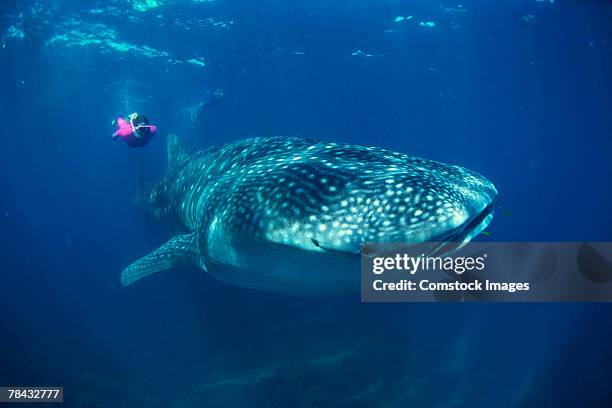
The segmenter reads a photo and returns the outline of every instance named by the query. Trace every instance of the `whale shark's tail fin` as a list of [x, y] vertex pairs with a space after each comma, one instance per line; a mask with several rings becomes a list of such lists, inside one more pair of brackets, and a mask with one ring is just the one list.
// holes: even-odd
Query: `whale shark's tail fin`
[[123, 270], [121, 276], [121, 282], [122, 286], [127, 286], [149, 275], [176, 267], [190, 265], [196, 265], [198, 260], [196, 242], [194, 233], [177, 235], [159, 248], [130, 265]]
[[180, 138], [175, 134], [169, 134], [167, 140], [168, 167], [168, 169], [173, 168], [176, 164], [181, 162], [189, 156], [189, 154], [187, 150], [184, 146]]

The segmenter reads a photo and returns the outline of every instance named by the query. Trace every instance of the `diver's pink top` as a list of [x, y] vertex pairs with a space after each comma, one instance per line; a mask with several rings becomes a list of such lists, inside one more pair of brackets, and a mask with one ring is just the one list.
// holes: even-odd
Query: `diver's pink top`
[[134, 134], [131, 124], [121, 116], [115, 121], [119, 129], [114, 133], [114, 138], [119, 137], [124, 141], [131, 147], [141, 147], [147, 144], [153, 137], [157, 130], [156, 126], [150, 125], [150, 132], [146, 135], [139, 137]]

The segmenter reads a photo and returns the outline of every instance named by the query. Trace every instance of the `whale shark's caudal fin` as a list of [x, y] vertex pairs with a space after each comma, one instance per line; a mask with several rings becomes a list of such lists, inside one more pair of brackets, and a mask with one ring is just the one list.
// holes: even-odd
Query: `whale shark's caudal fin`
[[176, 235], [159, 248], [125, 268], [122, 272], [121, 277], [121, 282], [122, 286], [127, 286], [149, 275], [176, 267], [190, 265], [197, 265], [198, 257], [195, 238], [193, 233], [187, 234]]
[[178, 163], [179, 163], [188, 157], [189, 155], [180, 138], [175, 134], [169, 134], [167, 140], [168, 169], [170, 169]]

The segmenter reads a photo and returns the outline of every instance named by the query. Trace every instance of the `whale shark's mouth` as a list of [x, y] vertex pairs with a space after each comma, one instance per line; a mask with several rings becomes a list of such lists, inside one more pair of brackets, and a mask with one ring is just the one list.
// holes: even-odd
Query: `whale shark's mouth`
[[493, 217], [494, 207], [492, 203], [487, 206], [479, 213], [466, 221], [458, 227], [443, 234], [434, 237], [428, 241], [440, 243], [427, 254], [429, 256], [445, 254], [461, 248], [484, 230], [490, 223]]

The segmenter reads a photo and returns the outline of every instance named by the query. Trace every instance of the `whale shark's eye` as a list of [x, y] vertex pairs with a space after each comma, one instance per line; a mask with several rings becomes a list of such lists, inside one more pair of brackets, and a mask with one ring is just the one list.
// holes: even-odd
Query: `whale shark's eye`
[[312, 241], [315, 246], [318, 247], [320, 246], [319, 242], [316, 240], [311, 238]]

